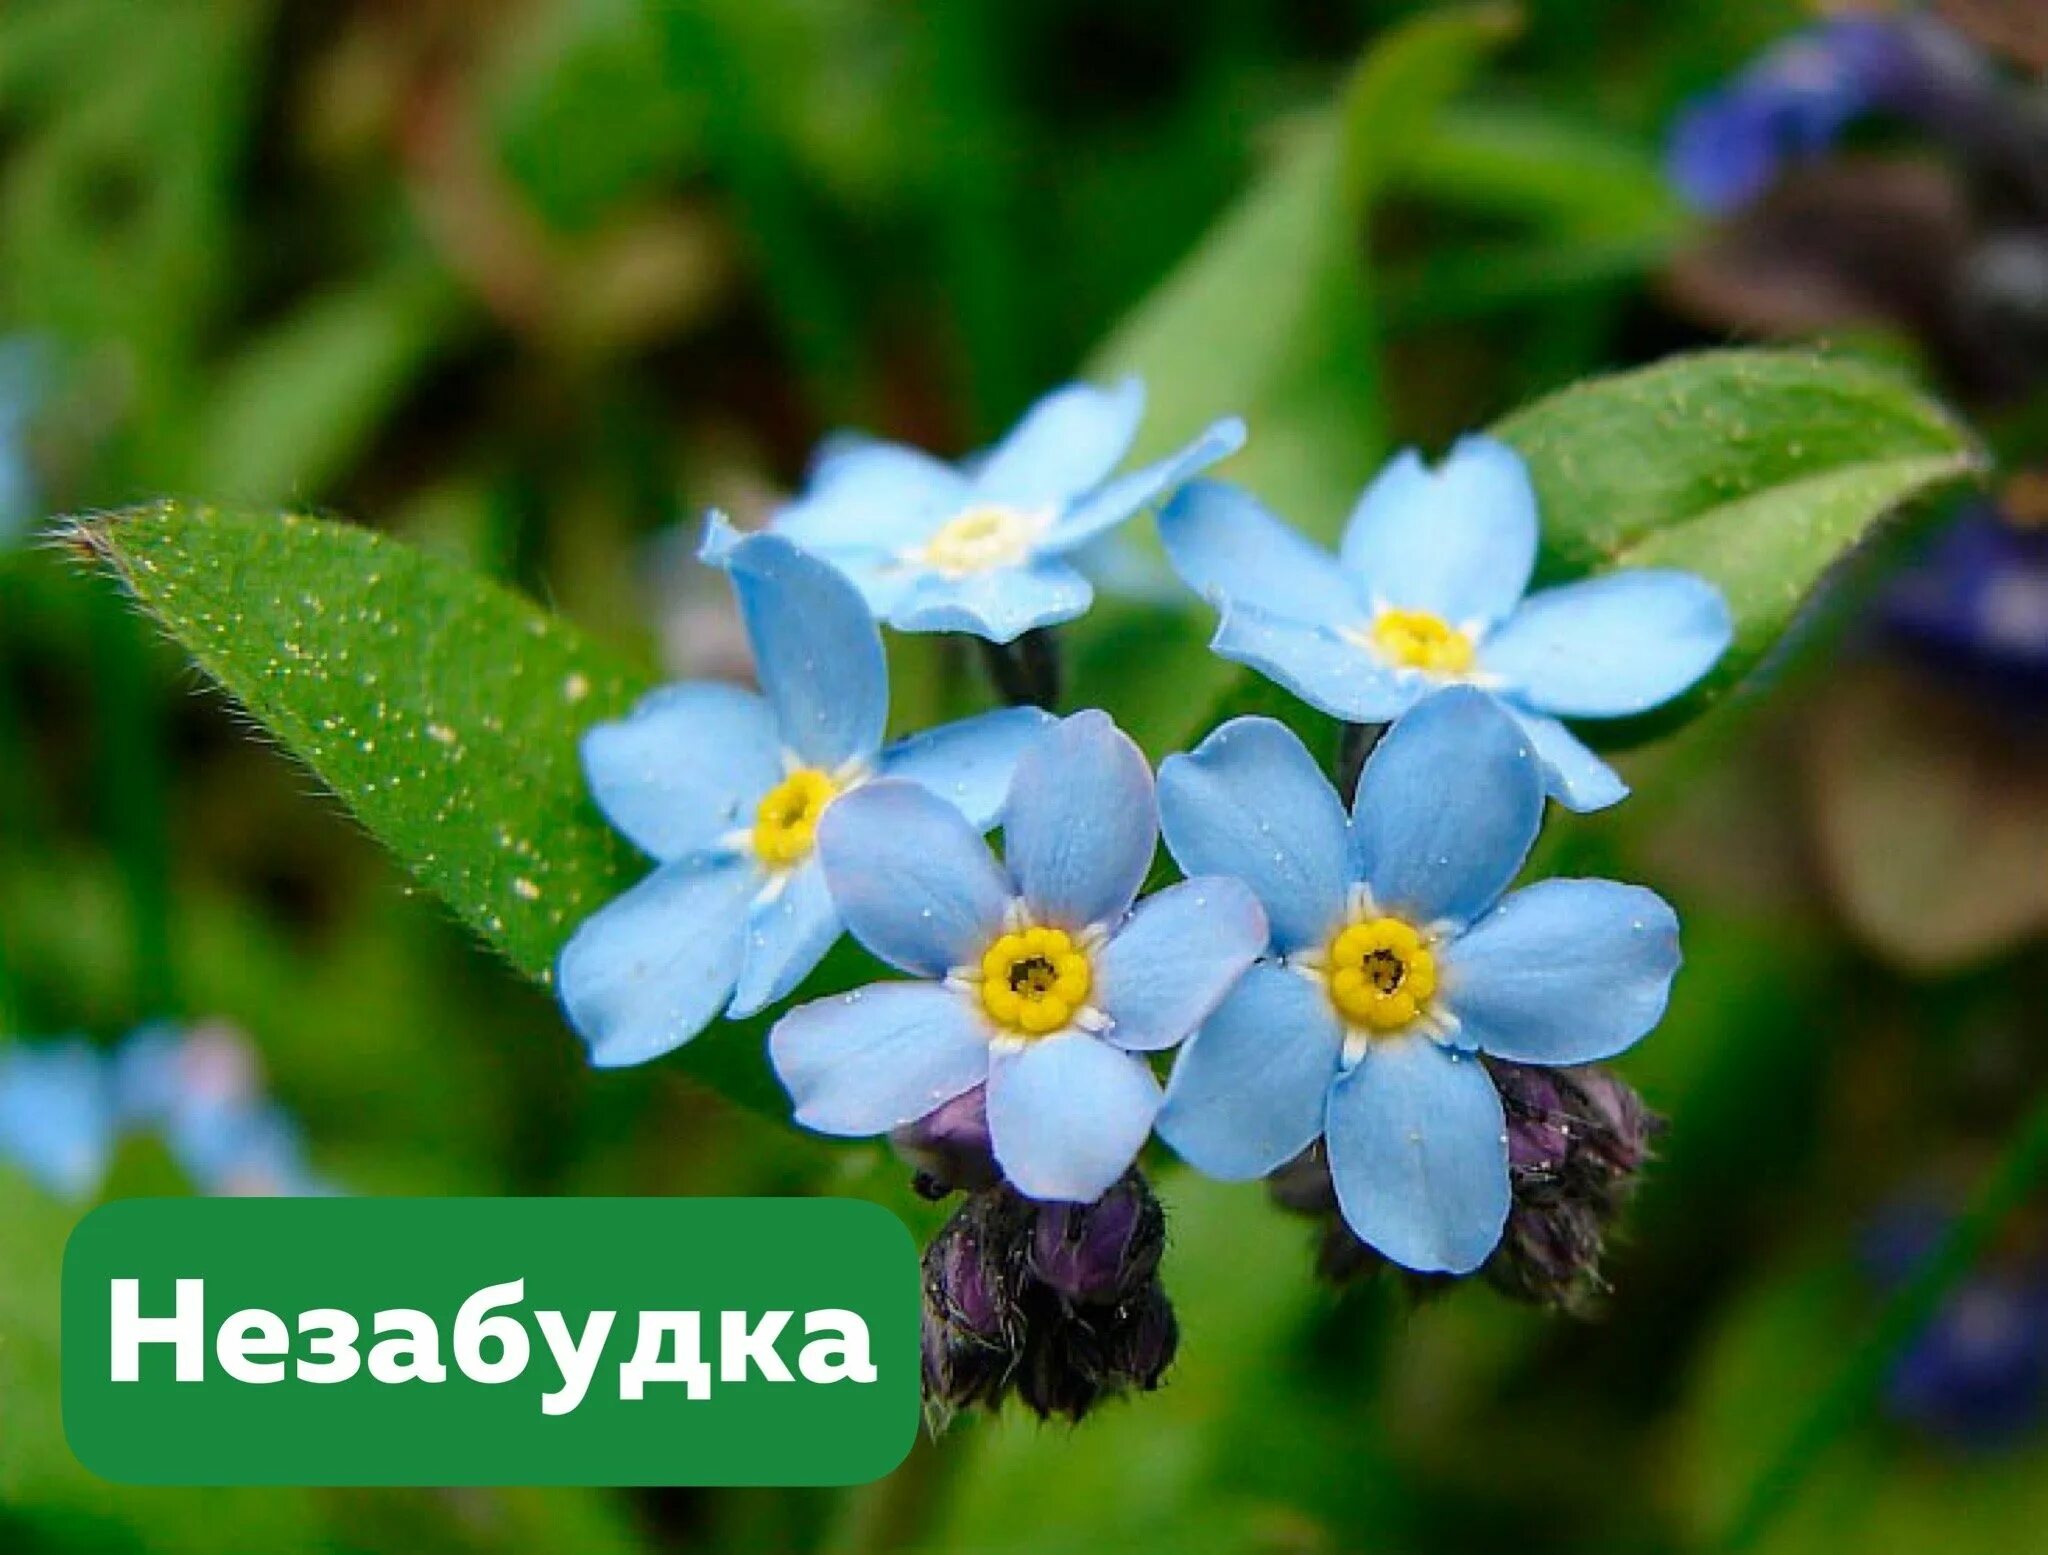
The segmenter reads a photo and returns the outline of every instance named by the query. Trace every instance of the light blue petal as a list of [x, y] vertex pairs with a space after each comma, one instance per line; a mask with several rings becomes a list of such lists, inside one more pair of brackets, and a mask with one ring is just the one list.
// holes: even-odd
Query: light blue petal
[[1019, 707], [995, 710], [920, 733], [885, 749], [879, 761], [879, 776], [918, 783], [959, 809], [978, 830], [987, 830], [999, 820], [1017, 761], [1030, 742], [1053, 722], [1053, 716], [1037, 708]]
[[1041, 398], [981, 463], [973, 476], [973, 501], [1028, 510], [1063, 505], [1102, 482], [1127, 454], [1143, 414], [1145, 395], [1141, 381], [1131, 377], [1106, 390], [1082, 383], [1069, 384]]
[[846, 549], [890, 553], [919, 544], [969, 501], [969, 482], [954, 468], [918, 450], [890, 443], [852, 439], [829, 446], [817, 462], [804, 492], [773, 515], [771, 530], [806, 548], [831, 553]]
[[1327, 1094], [1337, 1075], [1343, 1041], [1342, 1030], [1323, 988], [1299, 974], [1268, 963], [1254, 966], [1177, 1057], [1158, 1122], [1159, 1135], [1198, 1170], [1225, 1180], [1248, 1180], [1268, 1174], [1306, 1149], [1323, 1130]]
[[1226, 606], [1211, 646], [1222, 657], [1250, 666], [1314, 706], [1347, 722], [1390, 723], [1432, 687], [1421, 676], [1389, 672], [1368, 650], [1322, 626], [1301, 624], [1248, 605]]
[[732, 579], [763, 690], [774, 709], [783, 742], [809, 765], [830, 769], [852, 759], [873, 757], [879, 749], [888, 711], [887, 671], [879, 633], [859, 591], [833, 567], [777, 535], [755, 534], [742, 539], [726, 553], [724, 563]]
[[1263, 906], [1275, 946], [1284, 953], [1324, 944], [1343, 916], [1351, 880], [1347, 818], [1330, 782], [1292, 731], [1270, 718], [1244, 717], [1225, 723], [1190, 754], [1169, 756], [1159, 771], [1159, 802], [1166, 845], [1186, 875], [1229, 875], [1245, 881]]
[[1711, 583], [1685, 572], [1629, 569], [1546, 590], [1529, 597], [1481, 646], [1481, 667], [1504, 680], [1520, 698], [1544, 712], [1569, 716], [1627, 716], [1661, 705], [1696, 683], [1724, 653], [1734, 637], [1732, 620], [1722, 595]]
[[1006, 644], [1031, 629], [1076, 619], [1087, 611], [1093, 599], [1093, 589], [1079, 572], [1062, 560], [1044, 559], [1017, 566], [952, 577], [933, 572], [917, 572], [886, 617], [891, 625], [903, 632], [961, 632]]
[[1543, 768], [1547, 792], [1566, 808], [1579, 814], [1606, 809], [1626, 797], [1630, 790], [1617, 773], [1573, 735], [1561, 721], [1508, 704], [1527, 735]]
[[944, 984], [888, 982], [810, 1002], [783, 1016], [769, 1035], [770, 1062], [793, 1100], [796, 1122], [821, 1133], [846, 1136], [876, 1135], [913, 1122], [989, 1077], [988, 1034], [969, 998]]
[[1152, 863], [1158, 836], [1158, 815], [1151, 768], [1138, 748], [1102, 711], [1092, 709], [1064, 719], [1041, 734], [1018, 761], [1004, 826], [1006, 862], [1023, 898], [1041, 920], [1071, 929], [1118, 922], [1130, 907]]
[[1514, 718], [1486, 693], [1461, 686], [1432, 695], [1395, 723], [1366, 762], [1354, 802], [1352, 837], [1358, 875], [1371, 887], [1376, 903], [1420, 925], [1444, 919], [1466, 924], [1494, 903], [1519, 870], [1540, 829], [1544, 797], [1542, 774], [1529, 740]]
[[1176, 494], [1159, 516], [1159, 533], [1170, 560], [1183, 581], [1200, 596], [1232, 608], [1252, 607], [1282, 620], [1339, 628], [1362, 625], [1370, 619], [1371, 610], [1331, 555], [1276, 518], [1242, 488], [1216, 481], [1197, 481]]
[[781, 743], [774, 714], [762, 697], [737, 687], [704, 681], [663, 687], [643, 697], [624, 720], [597, 724], [584, 734], [580, 753], [594, 799], [614, 826], [644, 852], [663, 862], [718, 846], [722, 837], [751, 825], [761, 798], [782, 778]]
[[102, 1054], [88, 1043], [75, 1039], [45, 1044], [16, 1044], [0, 1050], [0, 1155], [51, 1192], [69, 1198], [86, 1198], [98, 1190], [117, 1136], [113, 1091], [108, 1066]]
[[987, 1113], [994, 1155], [1011, 1185], [1033, 1199], [1087, 1203], [1099, 1198], [1132, 1164], [1150, 1131], [1161, 1101], [1160, 1089], [1145, 1061], [1080, 1032], [1068, 1032], [1028, 1042], [1019, 1049], [994, 1052], [989, 1068]]
[[559, 994], [571, 1024], [586, 1041], [593, 1065], [612, 1068], [646, 1062], [690, 1041], [718, 1014], [734, 987], [742, 966], [748, 906], [764, 882], [752, 864], [697, 857], [662, 865], [652, 875], [584, 921], [562, 952], [558, 969]]
[[1103, 1039], [1130, 1051], [1157, 1051], [1185, 1039], [1216, 1007], [1267, 945], [1267, 920], [1250, 890], [1239, 880], [1200, 875], [1148, 897], [1096, 957], [1090, 1002], [1112, 1020]]
[[816, 967], [842, 932], [843, 926], [815, 856], [789, 872], [781, 888], [771, 899], [757, 902], [749, 912], [741, 972], [727, 1013], [735, 1019], [751, 1015], [791, 993]]
[[974, 825], [955, 808], [924, 787], [901, 781], [877, 781], [845, 795], [827, 808], [818, 828], [818, 851], [832, 898], [849, 931], [875, 955], [905, 971], [937, 978], [953, 967], [977, 962], [1000, 928], [1013, 891]]
[[1349, 519], [1340, 550], [1345, 570], [1370, 599], [1400, 608], [1427, 611], [1455, 625], [1490, 624], [1506, 616], [1526, 590], [1535, 560], [1539, 526], [1536, 496], [1521, 455], [1504, 443], [1481, 435], [1462, 438], [1441, 465], [1431, 471], [1411, 449], [1392, 460], [1364, 493]]
[[1519, 890], [1447, 948], [1442, 999], [1461, 1024], [1460, 1040], [1497, 1057], [1530, 1064], [1571, 1065], [1605, 1060], [1628, 1048], [1661, 1020], [1680, 960], [1678, 921], [1670, 906], [1648, 889], [1603, 880], [1553, 879]]
[[1503, 1109], [1492, 1081], [1477, 1058], [1448, 1051], [1423, 1036], [1373, 1042], [1360, 1062], [1340, 1077], [1330, 1094], [1326, 1126], [1329, 1162], [1343, 1218], [1357, 1236], [1396, 1263], [1419, 1272], [1468, 1273], [1484, 1262], [1498, 1243], [1511, 1205]]
[[1060, 516], [1042, 544], [1043, 551], [1059, 554], [1084, 544], [1164, 498], [1205, 469], [1241, 449], [1247, 436], [1244, 423], [1235, 417], [1218, 420], [1177, 452], [1111, 481], [1081, 499]]

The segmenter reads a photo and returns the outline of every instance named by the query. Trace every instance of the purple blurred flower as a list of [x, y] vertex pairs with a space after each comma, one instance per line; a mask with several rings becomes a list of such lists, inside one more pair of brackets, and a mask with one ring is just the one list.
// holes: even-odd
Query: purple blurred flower
[[1988, 689], [2036, 704], [2048, 701], [2048, 532], [2025, 530], [2005, 520], [1989, 503], [1976, 503], [1947, 528], [1921, 562], [1898, 578], [1885, 600], [1883, 618], [1889, 628], [1936, 663], [1980, 679]]
[[1680, 195], [1697, 208], [1715, 214], [1729, 212], [1759, 195], [1774, 182], [1788, 161], [1810, 158], [1830, 148], [1852, 120], [1900, 94], [1914, 57], [1909, 33], [1896, 20], [1876, 15], [1850, 15], [1833, 18], [1781, 41], [1719, 89], [1692, 101], [1675, 124], [1667, 154], [1667, 174]]

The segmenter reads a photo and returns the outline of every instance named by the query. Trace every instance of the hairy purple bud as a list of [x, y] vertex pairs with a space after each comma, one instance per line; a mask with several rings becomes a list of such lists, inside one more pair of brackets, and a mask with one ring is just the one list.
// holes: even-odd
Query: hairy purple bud
[[1094, 1205], [1048, 1204], [1040, 1209], [1030, 1255], [1030, 1270], [1037, 1278], [1072, 1301], [1087, 1304], [1111, 1304], [1143, 1290], [1151, 1283], [1164, 1247], [1164, 1214], [1142, 1175], [1130, 1171]]
[[1508, 1120], [1512, 1206], [1500, 1246], [1484, 1268], [1488, 1281], [1510, 1297], [1581, 1313], [1606, 1289], [1600, 1272], [1609, 1231], [1631, 1196], [1660, 1123], [1628, 1084], [1601, 1068], [1544, 1069], [1487, 1059]]
[[956, 1191], [992, 1188], [1001, 1178], [994, 1159], [987, 1122], [985, 1088], [976, 1086], [913, 1123], [891, 1132], [890, 1141], [901, 1157], [915, 1169], [914, 1188], [924, 1197], [936, 1200]]

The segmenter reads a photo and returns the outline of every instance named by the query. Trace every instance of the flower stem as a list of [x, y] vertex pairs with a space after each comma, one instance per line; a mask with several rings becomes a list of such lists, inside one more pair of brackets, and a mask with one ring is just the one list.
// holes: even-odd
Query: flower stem
[[2048, 1095], [2044, 1095], [1979, 1187], [1970, 1204], [1932, 1253], [1886, 1303], [1868, 1337], [1855, 1349], [1773, 1461], [1754, 1480], [1724, 1530], [1708, 1547], [1725, 1555], [1754, 1548], [1779, 1517], [1792, 1506], [1805, 1480], [1835, 1442], [1867, 1414], [1898, 1354], [1933, 1317], [1945, 1298], [1970, 1272], [2007, 1217], [2048, 1178]]
[[1048, 628], [1030, 630], [1008, 645], [982, 640], [985, 665], [995, 689], [1005, 703], [1012, 706], [1035, 706], [1048, 711], [1056, 710], [1061, 691], [1061, 662], [1056, 635]]

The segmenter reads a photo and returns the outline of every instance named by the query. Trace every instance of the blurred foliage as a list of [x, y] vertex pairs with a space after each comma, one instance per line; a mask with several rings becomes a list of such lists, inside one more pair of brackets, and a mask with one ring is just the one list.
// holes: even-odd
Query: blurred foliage
[[[1804, 14], [1792, 0], [1641, 7], [1605, 0], [1452, 7], [1394, 2], [891, 5], [881, 0], [351, 0], [19, 0], [0, 11], [0, 334], [33, 336], [49, 365], [30, 450], [51, 513], [173, 500], [342, 514], [539, 598], [633, 676], [723, 665], [719, 593], [655, 585], [662, 535], [709, 501], [759, 518], [829, 428], [853, 423], [957, 453], [996, 433], [1037, 390], [1078, 370], [1147, 372], [1162, 445], [1217, 408], [1249, 414], [1255, 439], [1234, 473], [1324, 537], [1392, 446], [1444, 441], [1575, 381], [1706, 344], [1646, 283], [1691, 229], [1659, 178], [1659, 136], [1673, 109]], [[1613, 814], [1558, 822], [1543, 866], [1645, 879], [1681, 906], [1688, 958], [1669, 1020], [1623, 1067], [1672, 1122], [1599, 1323], [1569, 1326], [1469, 1290], [1414, 1308], [1375, 1288], [1336, 1299], [1310, 1283], [1307, 1235], [1250, 1189], [1166, 1175], [1185, 1360], [1168, 1389], [1067, 1432], [1015, 1418], [960, 1426], [880, 1484], [844, 1492], [140, 1492], [91, 1482], [65, 1451], [56, 1419], [53, 1281], [73, 1210], [0, 1183], [0, 1547], [20, 1551], [699, 1549], [1688, 1550], [1720, 1542], [1823, 1405], [1885, 1308], [1850, 1251], [1875, 1207], [1925, 1181], [1966, 1192], [2047, 1085], [2040, 957], [2023, 941], [1930, 971], [1849, 937], [1815, 870], [1806, 773], [1828, 761], [1875, 775], [1883, 753], [1814, 717], [1883, 556], [1876, 547], [1828, 590], [1753, 694], [1624, 760], [1639, 796]], [[325, 1174], [365, 1192], [860, 1192], [931, 1228], [883, 1149], [811, 1140], [696, 1089], [677, 1065], [593, 1074], [546, 998], [477, 946], [153, 637], [107, 583], [32, 542], [0, 554], [0, 1032], [119, 1034], [146, 1016], [223, 1014], [254, 1033]], [[1756, 1548], [2014, 1550], [2038, 1545], [2044, 1444], [1970, 1457], [1882, 1416], [1866, 1399], [1793, 1476]], [[1072, 674], [1156, 746], [1177, 739], [1218, 686], [1202, 611], [1110, 600], [1072, 635]], [[1950, 812], [1900, 777], [1853, 818], [1904, 922], [1984, 911]], [[898, 716], [921, 723], [981, 697], [964, 654], [892, 644]], [[1591, 534], [1610, 517], [1595, 486], [1558, 518]], [[1996, 835], [2028, 839], [2039, 815], [2012, 798]], [[144, 1161], [118, 1170], [114, 1191], [156, 1184]], [[1817, 431], [1785, 460], [1836, 462]], [[1862, 499], [1852, 533], [1909, 479]], [[2030, 735], [1981, 736], [2008, 763]]]

